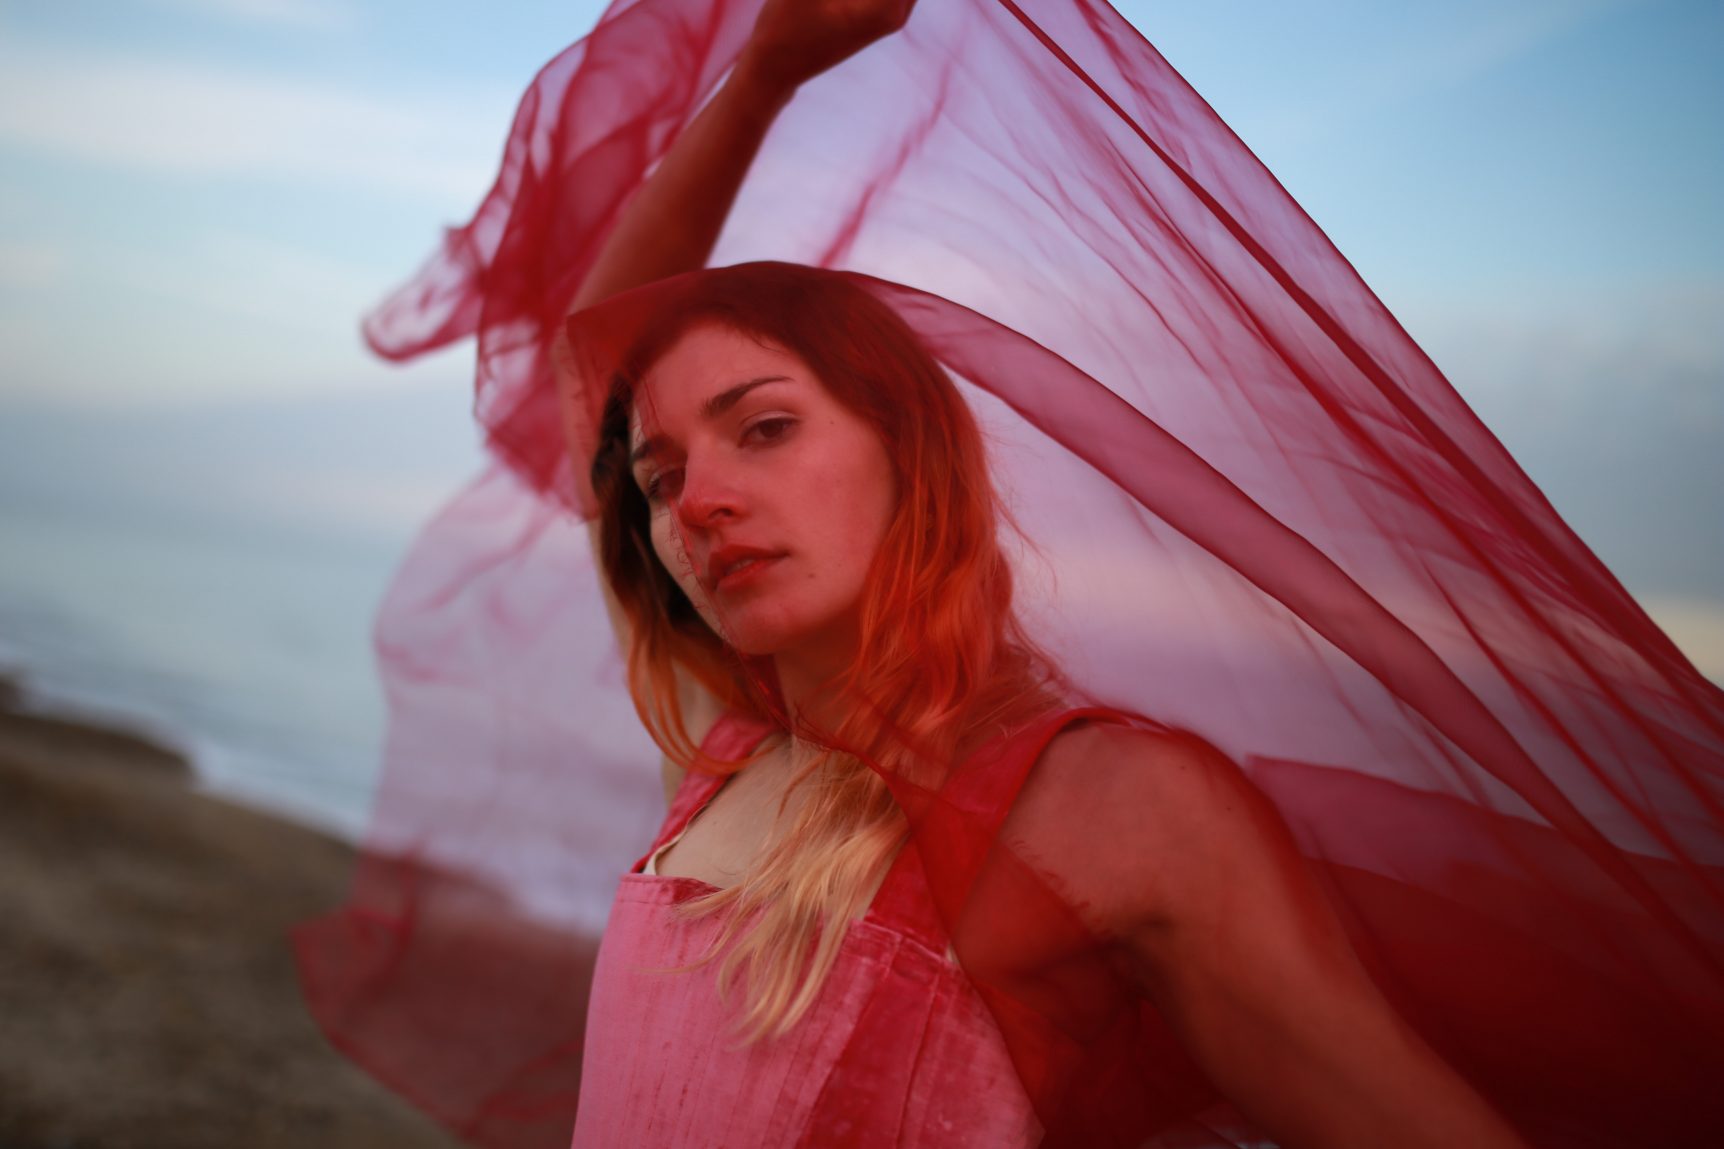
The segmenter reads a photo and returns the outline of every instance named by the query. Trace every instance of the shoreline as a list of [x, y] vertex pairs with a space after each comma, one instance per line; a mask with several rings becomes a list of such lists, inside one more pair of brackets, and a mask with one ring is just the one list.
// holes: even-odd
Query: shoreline
[[204, 790], [187, 754], [142, 732], [37, 705], [15, 675], [0, 673], [0, 912], [7, 923], [0, 944], [0, 1143], [12, 1149], [101, 1146], [210, 1146], [448, 1147], [455, 1140], [331, 1049], [303, 1006], [285, 933], [291, 925], [334, 908], [346, 895], [356, 852], [351, 842], [287, 816]]
[[68, 675], [64, 667], [39, 665], [38, 653], [0, 639], [0, 713], [50, 722], [71, 730], [101, 731], [151, 749], [145, 755], [177, 758], [189, 773], [189, 783], [201, 792], [268, 816], [297, 824], [356, 847], [361, 844], [367, 823], [369, 797], [348, 802], [318, 799], [314, 784], [282, 788], [278, 780], [302, 771], [323, 781], [351, 781], [343, 774], [330, 772], [327, 764], [266, 745], [199, 726], [183, 715], [172, 715], [161, 704], [113, 692], [112, 685], [97, 689]]

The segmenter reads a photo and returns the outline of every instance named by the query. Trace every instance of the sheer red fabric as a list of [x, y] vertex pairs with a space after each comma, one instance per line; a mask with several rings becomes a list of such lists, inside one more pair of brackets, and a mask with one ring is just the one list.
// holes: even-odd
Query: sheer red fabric
[[[1018, 569], [1022, 613], [1084, 698], [1195, 732], [1236, 760], [1286, 821], [1376, 982], [1431, 1044], [1539, 1146], [1704, 1145], [1724, 1133], [1724, 694], [1697, 673], [1557, 515], [1318, 229], [1152, 46], [1100, 0], [948, 0], [919, 7], [906, 30], [804, 87], [773, 129], [732, 211], [712, 265], [771, 259], [830, 269], [891, 306], [955, 377], [988, 436], [997, 480], [1026, 539]], [[639, 0], [614, 4], [591, 34], [544, 69], [521, 102], [498, 181], [471, 221], [366, 322], [374, 349], [404, 359], [475, 334], [479, 359], [476, 411], [497, 461], [430, 524], [402, 566], [377, 625], [390, 713], [386, 770], [350, 903], [294, 939], [309, 1004], [333, 1042], [477, 1145], [566, 1144], [578, 1087], [586, 975], [617, 878], [650, 838], [662, 812], [653, 747], [637, 726], [582, 527], [586, 446], [616, 357], [678, 281], [633, 292], [576, 316], [559, 365], [566, 309], [619, 210], [736, 58], [758, 2]], [[1078, 914], [1003, 843], [1021, 778], [959, 770], [935, 786], [895, 778], [942, 917], [995, 1016], [1052, 1145], [1250, 1144], [1256, 1137], [1114, 973]], [[1005, 952], [1025, 932], [1059, 938], [1059, 978], [1026, 979]], [[1075, 833], [1051, 815], [1031, 836]]]

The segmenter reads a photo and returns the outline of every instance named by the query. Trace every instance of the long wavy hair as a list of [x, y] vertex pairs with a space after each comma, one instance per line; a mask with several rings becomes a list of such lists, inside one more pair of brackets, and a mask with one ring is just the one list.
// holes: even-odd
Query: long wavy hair
[[[982, 434], [955, 384], [897, 313], [842, 275], [789, 264], [757, 263], [704, 272], [649, 319], [614, 377], [602, 414], [590, 481], [598, 502], [600, 565], [630, 625], [629, 686], [638, 712], [667, 757], [687, 768], [730, 773], [752, 762], [707, 759], [687, 734], [677, 672], [703, 685], [726, 707], [767, 721], [817, 749], [786, 790], [807, 786], [807, 795], [782, 837], [733, 887], [684, 903], [684, 912], [698, 916], [733, 908], [706, 962], [720, 957], [720, 989], [746, 982], [742, 1027], [749, 1040], [789, 1029], [810, 1006], [836, 958], [848, 921], [861, 913], [909, 831], [891, 784], [933, 789], [965, 749], [1054, 705], [1064, 688], [1052, 665], [1024, 633], [1013, 608], [1013, 577], [999, 534], [1011, 524], [990, 477]], [[704, 621], [653, 551], [646, 499], [633, 482], [628, 463], [630, 417], [640, 380], [686, 331], [703, 322], [723, 325], [798, 355], [836, 400], [874, 426], [895, 470], [899, 499], [865, 581], [856, 656], [837, 684], [842, 719], [831, 730], [792, 725], [768, 662], [734, 652]]]

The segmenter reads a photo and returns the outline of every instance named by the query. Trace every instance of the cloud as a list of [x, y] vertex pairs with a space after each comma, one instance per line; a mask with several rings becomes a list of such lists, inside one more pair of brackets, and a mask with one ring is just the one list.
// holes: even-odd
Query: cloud
[[301, 245], [234, 231], [214, 230], [194, 234], [169, 259], [127, 249], [96, 254], [70, 246], [0, 237], [0, 395], [81, 396], [91, 402], [121, 402], [352, 386], [355, 382], [394, 373], [362, 351], [357, 319], [392, 282], [391, 271]]
[[[363, 351], [357, 318], [389, 281], [376, 270], [316, 253], [237, 234], [216, 233], [186, 246], [178, 259], [153, 261], [128, 258], [69, 263], [59, 284], [10, 282], [0, 273], [0, 401], [35, 399], [102, 409], [125, 409], [335, 390], [408, 378], [466, 382], [471, 377], [471, 353], [435, 356], [408, 367], [386, 364]], [[18, 270], [35, 274], [33, 254]]]
[[393, 273], [299, 246], [248, 234], [218, 231], [207, 233], [187, 251], [185, 261], [173, 266], [116, 264], [106, 274], [127, 287], [192, 306], [188, 321], [195, 324], [210, 314], [253, 321], [267, 328], [336, 335], [342, 352], [357, 352], [357, 317], [392, 285]]
[[349, 30], [357, 24], [357, 13], [351, 6], [331, 0], [147, 0], [152, 6], [208, 14], [231, 22], [325, 32]]
[[434, 93], [395, 90], [386, 96], [289, 76], [247, 74], [141, 54], [95, 54], [15, 41], [0, 45], [0, 144], [128, 171], [199, 178], [234, 177], [316, 182], [391, 195], [433, 196], [445, 203], [472, 203], [485, 190], [495, 170], [497, 147], [513, 94], [442, 90]]
[[481, 461], [463, 379], [428, 380], [422, 376], [412, 385], [352, 387], [344, 391], [258, 398], [233, 393], [218, 401], [126, 408], [83, 409], [62, 400], [0, 402], [0, 493], [10, 505], [52, 518], [106, 514], [128, 522], [260, 523], [306, 531], [404, 538], [438, 508]]

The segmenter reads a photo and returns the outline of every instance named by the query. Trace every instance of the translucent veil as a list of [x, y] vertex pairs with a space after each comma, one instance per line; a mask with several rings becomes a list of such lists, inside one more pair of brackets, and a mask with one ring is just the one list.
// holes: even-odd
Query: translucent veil
[[[739, 196], [711, 264], [774, 260], [832, 269], [893, 307], [958, 381], [989, 438], [997, 480], [1028, 540], [1018, 576], [1025, 620], [1086, 697], [1198, 733], [1239, 762], [1288, 823], [1375, 980], [1432, 1045], [1540, 1146], [1703, 1144], [1724, 1135], [1724, 694], [1698, 674], [1563, 522], [1314, 224], [1158, 53], [1101, 0], [941, 0], [920, 5], [906, 30], [804, 87], [773, 128]], [[630, 704], [586, 542], [584, 459], [607, 374], [628, 335], [677, 283], [635, 291], [565, 322], [568, 303], [629, 196], [723, 77], [751, 28], [758, 1], [619, 0], [589, 35], [542, 70], [520, 105], [496, 184], [475, 214], [365, 326], [377, 352], [401, 359], [477, 335], [477, 407], [495, 462], [429, 524], [402, 566], [377, 624], [390, 713], [386, 771], [349, 904], [295, 932], [307, 1001], [332, 1041], [478, 1145], [565, 1144], [578, 1086], [586, 975], [617, 877], [648, 843], [663, 811], [651, 747]], [[1059, 960], [1083, 970], [1081, 990], [982, 984], [1053, 1145], [1248, 1144], [1253, 1133], [1174, 1046], [1164, 1025], [1107, 974], [1100, 950], [1047, 890], [998, 882], [1000, 819], [1027, 765], [901, 796], [949, 925], [980, 917], [1071, 937]]]

